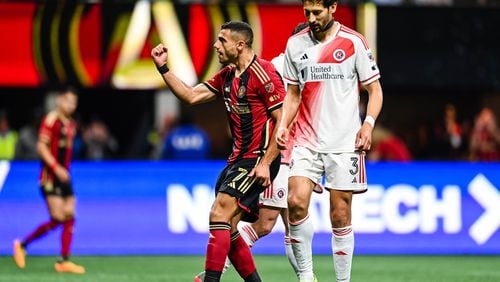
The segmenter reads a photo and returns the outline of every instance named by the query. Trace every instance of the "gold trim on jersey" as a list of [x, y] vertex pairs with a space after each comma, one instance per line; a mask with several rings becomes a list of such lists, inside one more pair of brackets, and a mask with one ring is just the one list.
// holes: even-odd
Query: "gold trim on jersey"
[[55, 122], [57, 121], [58, 117], [58, 115], [56, 111], [50, 111], [46, 116], [44, 122], [44, 124], [50, 127], [52, 127]]
[[263, 68], [256, 59], [252, 65], [251, 63], [250, 67], [254, 72], [259, 79], [262, 84], [264, 84], [270, 80], [270, 78]]
[[267, 119], [265, 124], [264, 135], [264, 142], [263, 149], [264, 149], [268, 148], [270, 140], [270, 135], [271, 137], [270, 130], [271, 119]]

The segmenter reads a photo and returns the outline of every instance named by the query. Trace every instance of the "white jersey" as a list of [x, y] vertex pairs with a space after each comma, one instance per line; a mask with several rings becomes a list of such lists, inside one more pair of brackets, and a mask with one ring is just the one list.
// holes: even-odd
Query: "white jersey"
[[281, 75], [283, 75], [284, 61], [284, 53], [280, 53], [280, 54], [272, 59], [271, 62], [275, 67], [276, 69], [280, 74]]
[[[285, 58], [284, 53], [280, 53], [280, 54], [272, 59], [271, 62], [282, 77], [283, 77], [284, 61]], [[286, 164], [290, 163], [291, 157], [291, 149], [293, 142], [293, 136], [289, 139], [289, 140], [287, 144], [288, 149], [284, 150], [281, 150], [281, 163], [285, 163]], [[285, 88], [286, 90], [287, 84], [285, 80], [283, 80]], [[292, 134], [293, 135], [293, 131]]]
[[331, 40], [322, 43], [316, 40], [308, 28], [289, 38], [285, 52], [284, 79], [288, 84], [299, 85], [301, 93], [301, 103], [299, 107], [298, 121], [295, 126], [295, 145], [305, 146], [317, 152], [334, 153], [351, 152], [355, 151], [355, 137], [361, 126], [361, 122], [359, 114], [359, 83], [366, 85], [380, 78], [379, 70], [364, 37], [355, 31], [341, 25]]

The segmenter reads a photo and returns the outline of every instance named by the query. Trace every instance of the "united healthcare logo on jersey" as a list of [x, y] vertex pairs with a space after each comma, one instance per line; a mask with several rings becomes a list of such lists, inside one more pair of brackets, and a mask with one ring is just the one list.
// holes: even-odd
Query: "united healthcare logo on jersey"
[[[310, 65], [305, 67], [301, 70], [301, 74], [304, 81], [320, 81], [331, 80], [344, 79], [345, 76], [341, 73], [335, 73], [335, 64], [328, 64], [324, 63], [322, 64]], [[345, 52], [344, 55], [345, 57]]]

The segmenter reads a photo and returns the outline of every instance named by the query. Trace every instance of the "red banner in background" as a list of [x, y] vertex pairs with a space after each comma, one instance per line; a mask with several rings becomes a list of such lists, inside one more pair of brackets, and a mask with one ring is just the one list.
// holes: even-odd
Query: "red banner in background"
[[[265, 59], [269, 60], [281, 53], [286, 47], [286, 43], [292, 32], [297, 25], [298, 24], [306, 21], [302, 7], [302, 5], [259, 5], [259, 14], [261, 21], [262, 28], [263, 46], [261, 57]], [[355, 28], [355, 10], [350, 7], [340, 5], [335, 12], [335, 19], [347, 26], [351, 28]]]
[[[181, 45], [185, 41], [187, 49], [183, 49], [188, 55], [184, 61], [175, 54], [170, 55], [178, 61], [170, 68], [181, 73], [183, 68], [192, 81], [202, 81], [219, 69], [220, 65], [213, 53], [213, 44], [221, 23], [231, 20], [246, 20], [253, 26], [255, 35], [254, 48], [259, 55], [265, 59], [270, 59], [284, 51], [288, 37], [298, 23], [305, 21], [302, 5], [259, 4], [251, 3], [236, 5], [192, 4], [188, 6], [167, 4], [149, 4], [151, 12], [144, 12], [144, 3], [122, 5], [113, 17], [104, 17], [101, 3], [61, 2], [57, 1], [42, 3], [0, 3], [0, 33], [4, 37], [0, 49], [0, 87], [26, 87], [51, 86], [68, 83], [86, 87], [109, 86], [120, 88], [151, 88], [165, 87], [149, 59], [141, 52], [130, 51], [130, 46], [148, 50], [168, 36], [169, 44]], [[339, 6], [335, 15], [337, 20], [350, 27], [355, 27], [355, 12], [353, 8], [345, 6]], [[173, 27], [159, 29], [162, 22], [154, 18], [156, 14], [177, 18]], [[131, 20], [134, 14], [151, 18], [150, 24], [137, 29], [134, 24], [142, 24]], [[182, 29], [185, 33], [172, 39], [171, 35], [175, 28], [180, 29], [186, 22], [188, 26]], [[102, 32], [106, 28], [108, 32]]]
[[101, 59], [101, 41], [102, 37], [101, 22], [101, 5], [93, 5], [86, 8], [79, 21], [78, 32], [78, 40], [79, 52], [77, 52], [81, 59], [81, 68], [82, 70], [81, 77], [86, 79], [84, 82], [90, 86], [95, 86], [98, 82], [103, 62]]
[[2, 44], [0, 44], [0, 86], [24, 86], [33, 87], [39, 85], [40, 81], [40, 77], [37, 71], [33, 54], [33, 40], [32, 36], [33, 24], [33, 20], [36, 6], [32, 3], [0, 3], [0, 33], [2, 37]]

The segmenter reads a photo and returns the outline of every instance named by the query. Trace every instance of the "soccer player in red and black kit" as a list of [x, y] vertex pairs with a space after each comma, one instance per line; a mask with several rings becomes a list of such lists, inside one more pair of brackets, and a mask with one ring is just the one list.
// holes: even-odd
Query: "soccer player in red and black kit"
[[280, 163], [279, 150], [274, 139], [277, 121], [281, 116], [281, 107], [285, 93], [283, 84], [279, 75], [271, 63], [257, 57], [252, 50], [253, 32], [248, 23], [233, 21], [222, 25], [214, 46], [220, 63], [226, 66], [211, 79], [192, 87], [185, 84], [167, 68], [168, 50], [162, 43], [152, 49], [151, 55], [164, 80], [174, 95], [186, 104], [193, 105], [212, 101], [219, 96], [224, 100], [233, 138], [233, 151], [228, 160], [227, 165], [221, 173], [216, 184], [216, 196], [210, 212], [209, 221], [210, 238], [207, 245], [204, 281], [220, 281], [221, 275], [226, 257], [230, 259], [240, 276], [246, 281], [261, 281], [248, 246], [238, 232], [237, 225], [240, 219], [251, 222], [257, 220], [259, 195], [272, 182], [278, 171]]
[[50, 216], [50, 220], [40, 225], [22, 241], [14, 240], [13, 257], [16, 264], [20, 269], [25, 268], [26, 254], [25, 250], [29, 244], [43, 236], [55, 228], [62, 225], [61, 246], [61, 258], [55, 263], [54, 267], [57, 272], [83, 274], [85, 269], [69, 260], [70, 250], [73, 234], [75, 202], [69, 171], [74, 137], [76, 133], [76, 125], [71, 116], [76, 109], [78, 98], [76, 93], [71, 87], [59, 92], [56, 99], [56, 109], [45, 116], [40, 126], [37, 146], [37, 150], [42, 162], [42, 168], [39, 179], [42, 193], [45, 199]]

